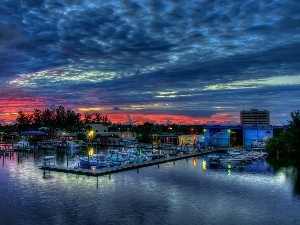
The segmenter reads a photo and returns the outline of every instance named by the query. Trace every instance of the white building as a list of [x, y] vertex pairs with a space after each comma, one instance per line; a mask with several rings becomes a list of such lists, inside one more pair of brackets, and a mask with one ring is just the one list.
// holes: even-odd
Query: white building
[[240, 112], [241, 127], [242, 126], [270, 126], [270, 115], [269, 111], [265, 110], [262, 110], [253, 109], [249, 110], [244, 110]]
[[[95, 136], [97, 135], [106, 136], [110, 136], [111, 141], [115, 140], [115, 142], [119, 142], [119, 139], [128, 140], [128, 141], [137, 139], [137, 136], [135, 132], [123, 132], [119, 131], [113, 132], [108, 132], [108, 127], [102, 124], [86, 124], [92, 128], [89, 130], [85, 130], [84, 132], [86, 133], [88, 141], [89, 140], [94, 140]], [[111, 136], [118, 136], [118, 138], [114, 138]]]
[[102, 124], [87, 124], [85, 125], [91, 127], [91, 129], [87, 130], [87, 129], [83, 131], [86, 133], [86, 136], [88, 140], [93, 140], [94, 138], [97, 134], [101, 135], [106, 134], [104, 135], [109, 135], [107, 134], [108, 132], [108, 127]]

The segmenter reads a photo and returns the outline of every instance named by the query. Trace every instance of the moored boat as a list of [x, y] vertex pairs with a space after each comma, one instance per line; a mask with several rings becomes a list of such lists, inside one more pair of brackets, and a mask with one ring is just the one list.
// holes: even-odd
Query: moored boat
[[21, 139], [21, 140], [14, 144], [13, 145], [13, 150], [25, 149], [29, 149], [33, 148], [33, 147], [27, 139]]
[[144, 150], [142, 151], [144, 156], [145, 160], [153, 160], [161, 158], [166, 158], [166, 154], [161, 154], [159, 150]]
[[94, 166], [98, 168], [105, 167], [107, 167], [119, 165], [120, 164], [111, 163], [109, 160], [107, 155], [100, 153], [102, 154], [94, 154], [88, 157], [80, 157], [79, 160], [80, 166]]

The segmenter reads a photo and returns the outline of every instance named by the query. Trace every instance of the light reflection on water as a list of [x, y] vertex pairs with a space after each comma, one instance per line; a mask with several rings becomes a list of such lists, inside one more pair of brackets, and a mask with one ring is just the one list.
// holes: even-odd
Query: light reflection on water
[[[276, 172], [253, 170], [247, 171], [216, 169], [203, 168], [203, 158], [193, 158], [138, 169], [99, 177], [92, 177], [54, 172], [47, 173], [44, 179], [42, 170], [37, 169], [41, 159], [34, 159], [33, 155], [27, 155], [18, 159], [16, 153], [11, 157], [1, 157], [0, 178], [0, 218], [1, 224], [122, 224], [205, 224], [300, 224], [300, 198], [293, 193], [294, 184], [285, 171]], [[266, 165], [264, 161], [260, 161], [260, 165], [254, 165], [261, 169]]]

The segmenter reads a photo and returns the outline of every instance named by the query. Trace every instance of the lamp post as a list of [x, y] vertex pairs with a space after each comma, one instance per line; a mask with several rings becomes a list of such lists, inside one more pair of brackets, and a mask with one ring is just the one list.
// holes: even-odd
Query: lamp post
[[68, 166], [68, 148], [70, 147], [68, 143], [67, 143], [66, 147], [66, 151], [67, 163], [67, 168]]
[[229, 147], [232, 147], [230, 146], [231, 144], [231, 130], [230, 129], [226, 130], [228, 131], [229, 137]]

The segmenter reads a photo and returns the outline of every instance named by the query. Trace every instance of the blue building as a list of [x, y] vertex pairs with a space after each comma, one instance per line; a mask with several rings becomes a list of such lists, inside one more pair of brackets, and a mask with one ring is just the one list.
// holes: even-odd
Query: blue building
[[239, 126], [241, 125], [235, 126], [222, 126], [218, 125], [206, 126], [205, 124], [204, 129], [204, 146], [225, 147], [235, 147], [235, 146], [248, 148], [253, 147], [264, 147], [268, 140], [273, 137], [274, 131], [275, 128], [279, 128], [283, 129], [283, 127], [277, 126]]

